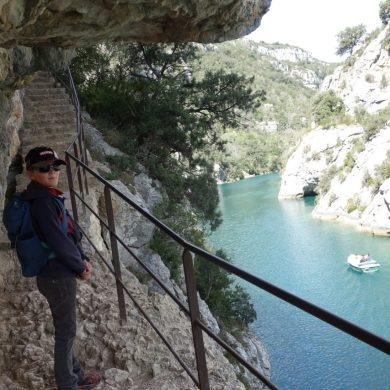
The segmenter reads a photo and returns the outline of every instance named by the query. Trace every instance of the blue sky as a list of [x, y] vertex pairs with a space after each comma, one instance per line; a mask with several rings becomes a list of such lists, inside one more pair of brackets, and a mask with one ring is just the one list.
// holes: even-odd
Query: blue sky
[[368, 31], [371, 31], [382, 24], [379, 17], [379, 4], [382, 0], [272, 0], [270, 11], [263, 17], [260, 27], [247, 37], [257, 41], [286, 43], [300, 47], [312, 53], [314, 57], [326, 61], [340, 61], [340, 57], [335, 56], [337, 41], [336, 34], [347, 27], [351, 27], [361, 23], [366, 25]]

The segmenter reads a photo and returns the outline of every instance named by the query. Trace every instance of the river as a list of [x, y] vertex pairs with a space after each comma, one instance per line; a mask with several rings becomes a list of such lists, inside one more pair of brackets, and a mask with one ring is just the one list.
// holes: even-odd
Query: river
[[[390, 237], [375, 237], [369, 234], [358, 232], [351, 226], [312, 218], [310, 214], [314, 206], [314, 198], [278, 201], [277, 196], [280, 184], [279, 174], [270, 174], [219, 186], [220, 192], [220, 209], [224, 219], [222, 225], [210, 236], [210, 243], [215, 249], [223, 248], [235, 265], [383, 337], [390, 339]], [[257, 313], [257, 320], [250, 326], [265, 345], [270, 357], [272, 382], [282, 389], [291, 390], [390, 390], [390, 357], [266, 293], [240, 281], [250, 294]], [[347, 266], [346, 259], [349, 253], [368, 253], [382, 264], [380, 271], [369, 274], [358, 273]]]

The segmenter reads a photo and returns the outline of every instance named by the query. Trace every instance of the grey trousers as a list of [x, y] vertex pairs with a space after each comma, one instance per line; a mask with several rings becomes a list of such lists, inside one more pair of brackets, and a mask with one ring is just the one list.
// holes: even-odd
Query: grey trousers
[[54, 363], [54, 372], [58, 390], [78, 390], [77, 383], [82, 381], [84, 377], [84, 372], [80, 365], [79, 361], [75, 356], [73, 347], [76, 334], [76, 278], [71, 277], [63, 278], [46, 278], [37, 276], [37, 282], [38, 290], [44, 295], [48, 302], [52, 315], [55, 332]]

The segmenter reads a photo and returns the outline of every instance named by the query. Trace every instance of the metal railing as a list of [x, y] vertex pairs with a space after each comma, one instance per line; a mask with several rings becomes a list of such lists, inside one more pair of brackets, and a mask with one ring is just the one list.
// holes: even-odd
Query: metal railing
[[[232, 264], [194, 245], [183, 238], [151, 214], [144, 208], [125, 195], [92, 169], [88, 165], [80, 107], [72, 77], [69, 69], [69, 78], [72, 91], [72, 99], [76, 107], [77, 127], [77, 134], [66, 152], [67, 171], [70, 196], [74, 219], [97, 254], [115, 277], [120, 317], [123, 322], [127, 321], [125, 301], [125, 295], [129, 297], [137, 308], [150, 324], [198, 388], [202, 390], [210, 389], [203, 335], [205, 333], [229, 353], [251, 373], [270, 389], [278, 389], [275, 385], [259, 371], [209, 328], [201, 319], [198, 301], [193, 260], [193, 253], [199, 256], [211, 263], [294, 306], [390, 356], [390, 341], [366, 330], [344, 319], [247, 272]], [[112, 203], [111, 194], [114, 194], [139, 213], [156, 227], [166, 234], [183, 249], [182, 257], [188, 303], [188, 308], [181, 302], [149, 267], [143, 262], [117, 233]], [[191, 325], [197, 372], [196, 376], [175, 350], [132, 295], [122, 280], [118, 245], [119, 243], [177, 304], [182, 311], [188, 315]], [[104, 258], [80, 225], [77, 205], [78, 201], [82, 204], [83, 210], [88, 209], [100, 222], [103, 227], [109, 232], [112, 258], [111, 264]], [[87, 173], [104, 186], [105, 212], [107, 216], [107, 223], [85, 200], [84, 191], [88, 191]], [[77, 178], [79, 192], [75, 189], [74, 178]], [[73, 173], [72, 164], [77, 168]]]

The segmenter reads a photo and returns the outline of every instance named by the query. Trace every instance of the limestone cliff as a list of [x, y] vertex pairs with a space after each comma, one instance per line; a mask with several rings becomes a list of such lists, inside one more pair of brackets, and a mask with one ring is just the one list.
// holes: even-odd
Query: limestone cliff
[[185, 41], [214, 42], [237, 38], [247, 34], [259, 26], [262, 17], [268, 10], [272, 0], [225, 0], [221, 1], [211, 0], [184, 1], [180, 0], [154, 1], [110, 0], [111, 1], [55, 0], [26, 1], [22, 0], [5, 0], [0, 3], [0, 47], [8, 47], [17, 45], [69, 47], [90, 45], [100, 41], [109, 41], [174, 42]]
[[[355, 56], [353, 65], [339, 67], [332, 76], [324, 80], [322, 90], [333, 89], [343, 101], [350, 115], [356, 110], [363, 110], [373, 113], [386, 108], [377, 119], [364, 127], [358, 123], [354, 125], [340, 125], [329, 128], [317, 128], [306, 135], [299, 146], [289, 159], [283, 172], [279, 198], [297, 198], [309, 195], [317, 195], [317, 200], [313, 215], [325, 219], [334, 219], [353, 224], [360, 229], [375, 234], [390, 235], [390, 194], [389, 190], [390, 182], [389, 170], [390, 164], [390, 120], [386, 121], [390, 99], [390, 90], [388, 84], [382, 80], [390, 78], [390, 58], [389, 51], [383, 47], [383, 40], [389, 30], [388, 26], [374, 39], [360, 51], [360, 56]], [[358, 119], [351, 118], [352, 123]]]
[[356, 109], [364, 109], [371, 113], [375, 112], [386, 107], [390, 104], [390, 62], [389, 49], [383, 42], [390, 32], [390, 25], [383, 29], [376, 38], [372, 40], [369, 44], [362, 48], [342, 65], [338, 67], [332, 75], [325, 79], [321, 87], [322, 91], [333, 89], [339, 97], [340, 96], [346, 106], [349, 113], [353, 114]]

